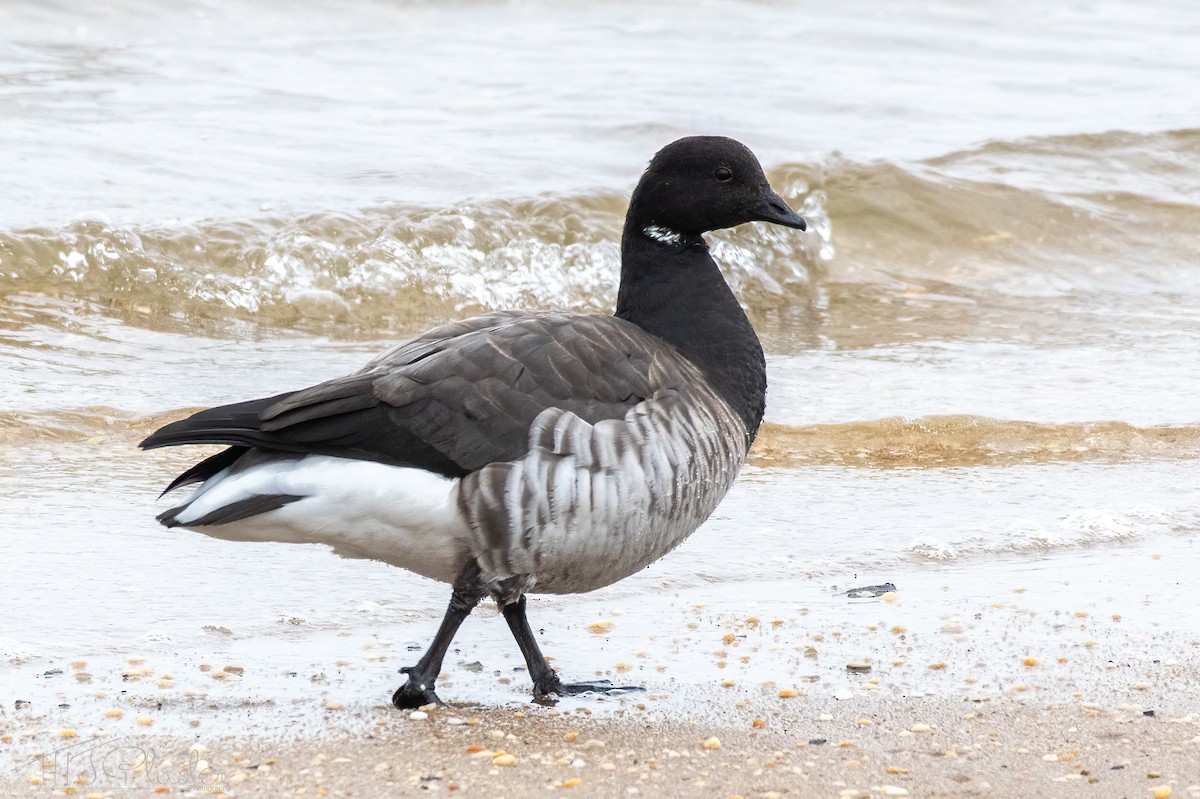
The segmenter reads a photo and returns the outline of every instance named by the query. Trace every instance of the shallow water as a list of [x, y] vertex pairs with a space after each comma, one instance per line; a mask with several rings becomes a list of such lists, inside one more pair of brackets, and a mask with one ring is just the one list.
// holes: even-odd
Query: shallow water
[[[304, 724], [311, 692], [342, 702], [382, 702], [440, 617], [446, 588], [377, 563], [338, 560], [321, 548], [231, 544], [157, 527], [153, 497], [196, 454], [133, 451], [141, 434], [189, 409], [304, 386], [352, 369], [393, 340], [449, 317], [509, 305], [603, 312], [612, 306], [625, 195], [653, 150], [680, 134], [717, 131], [745, 139], [761, 156], [774, 184], [812, 223], [807, 235], [755, 225], [714, 235], [714, 251], [759, 328], [770, 359], [768, 423], [743, 478], [710, 522], [678, 551], [638, 576], [590, 596], [536, 600], [533, 613], [565, 673], [608, 672], [646, 684], [667, 713], [697, 714], [695, 698], [725, 678], [800, 684], [815, 698], [862, 687], [845, 663], [868, 660], [894, 691], [976, 691], [1025, 678], [1024, 655], [1049, 651], [1085, 665], [1045, 685], [1046, 696], [1078, 689], [1123, 696], [1133, 679], [1104, 665], [1122, 657], [1146, 676], [1154, 660], [1191, 663], [1196, 614], [1189, 584], [1200, 523], [1200, 294], [1194, 271], [1200, 252], [1200, 136], [1189, 96], [1200, 62], [1193, 38], [1200, 16], [1190, 3], [1079, 3], [1049, 13], [1030, 4], [929, 3], [898, 18], [869, 3], [511, 4], [351, 4], [290, 14], [270, 2], [157, 4], [128, 0], [103, 7], [21, 3], [0, 7], [0, 364], [0, 496], [6, 562], [0, 644], [3, 698], [56, 702], [121, 682], [128, 656], [141, 656], [189, 690], [297, 704], [292, 721]], [[516, 648], [487, 609], [462, 630], [443, 696], [495, 704], [525, 697]], [[847, 600], [839, 591], [892, 581], [900, 604]], [[246, 682], [215, 683], [198, 663], [243, 664]], [[755, 651], [749, 661], [714, 654], [730, 630]], [[599, 617], [616, 622], [606, 638], [585, 630]], [[127, 690], [157, 696], [151, 677]]]

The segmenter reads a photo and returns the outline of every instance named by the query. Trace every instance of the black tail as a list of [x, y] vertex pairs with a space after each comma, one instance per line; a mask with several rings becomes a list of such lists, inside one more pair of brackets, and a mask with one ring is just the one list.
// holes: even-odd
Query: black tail
[[[163, 495], [179, 487], [206, 480], [232, 465], [253, 446], [261, 435], [260, 411], [291, 393], [208, 409], [162, 427], [138, 444], [143, 449], [148, 449], [187, 444], [229, 444], [228, 448], [199, 462], [175, 478], [164, 491]], [[160, 516], [159, 520], [169, 527], [174, 513], [181, 508], [173, 508]]]
[[232, 465], [248, 451], [247, 447], [234, 446], [226, 449], [196, 464], [175, 478], [171, 483], [162, 493], [160, 497], [179, 487], [206, 480]]
[[166, 425], [149, 436], [139, 444], [139, 448], [146, 449], [187, 444], [223, 444], [246, 447], [262, 444], [261, 414], [264, 409], [289, 396], [293, 391], [275, 396], [227, 405], [201, 411], [185, 419]]

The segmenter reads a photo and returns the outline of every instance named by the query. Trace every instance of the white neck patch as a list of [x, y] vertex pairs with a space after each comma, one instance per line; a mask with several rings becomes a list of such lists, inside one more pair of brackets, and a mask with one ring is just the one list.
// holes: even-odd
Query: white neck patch
[[684, 241], [684, 235], [673, 230], [655, 225], [650, 225], [643, 228], [642, 233], [649, 238], [661, 244], [673, 246], [681, 246]]

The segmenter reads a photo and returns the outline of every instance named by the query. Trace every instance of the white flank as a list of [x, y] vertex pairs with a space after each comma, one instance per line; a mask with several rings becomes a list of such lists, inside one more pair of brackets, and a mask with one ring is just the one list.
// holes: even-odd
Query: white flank
[[[326, 456], [310, 455], [300, 459], [261, 464], [230, 475], [227, 469], [210, 478], [196, 491], [186, 508], [176, 515], [181, 526], [224, 540], [327, 544], [340, 556], [380, 560], [437, 580], [452, 582], [466, 559], [468, 529], [456, 506], [458, 481], [418, 469]], [[222, 507], [256, 495], [304, 496], [281, 508], [227, 524], [190, 527], [190, 523]]]

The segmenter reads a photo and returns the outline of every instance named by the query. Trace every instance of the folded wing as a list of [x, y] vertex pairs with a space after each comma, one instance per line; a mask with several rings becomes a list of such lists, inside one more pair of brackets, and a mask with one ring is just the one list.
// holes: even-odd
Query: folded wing
[[[312, 453], [417, 467], [448, 476], [463, 476], [490, 463], [518, 459], [529, 451], [529, 432], [535, 418], [547, 408], [561, 408], [591, 423], [624, 416], [628, 409], [661, 391], [679, 389], [702, 379], [697, 370], [670, 345], [631, 324], [612, 317], [554, 313], [503, 312], [438, 327], [381, 355], [357, 373], [295, 392], [209, 409], [164, 427], [140, 443], [145, 448], [190, 444], [226, 444], [241, 450], [250, 447], [293, 453]], [[172, 487], [205, 476], [185, 473]], [[222, 464], [234, 454], [217, 456]]]

